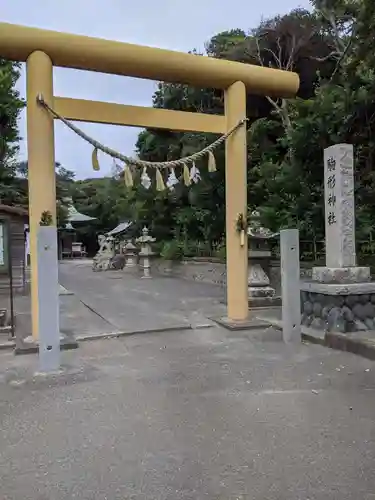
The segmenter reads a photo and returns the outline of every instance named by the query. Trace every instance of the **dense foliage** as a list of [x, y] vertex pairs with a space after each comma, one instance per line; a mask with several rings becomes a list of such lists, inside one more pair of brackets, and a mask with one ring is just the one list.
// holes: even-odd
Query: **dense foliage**
[[[302, 240], [320, 240], [324, 239], [323, 186], [323, 149], [335, 143], [348, 142], [355, 145], [356, 208], [358, 236], [363, 240], [371, 233], [375, 211], [373, 162], [375, 153], [374, 129], [375, 113], [375, 58], [373, 49], [375, 32], [375, 4], [373, 0], [312, 0], [311, 11], [296, 9], [289, 13], [265, 20], [247, 33], [240, 29], [230, 29], [214, 36], [205, 47], [205, 55], [295, 71], [300, 75], [301, 85], [297, 98], [288, 100], [248, 95], [248, 114], [252, 120], [248, 132], [248, 195], [249, 211], [258, 208], [265, 224], [275, 230], [285, 227], [299, 227]], [[147, 191], [137, 181], [132, 189], [125, 188], [120, 172], [106, 178], [75, 181], [68, 171], [62, 172], [60, 183], [64, 192], [69, 191], [79, 211], [97, 218], [96, 222], [86, 229], [82, 237], [93, 240], [96, 232], [109, 230], [123, 220], [131, 219], [136, 223], [133, 230], [137, 231], [146, 223], [157, 240], [165, 243], [163, 253], [169, 255], [221, 252], [225, 241], [225, 183], [224, 148], [216, 152], [218, 171], [210, 175], [201, 164], [202, 182], [187, 188], [179, 184], [174, 191], [156, 192], [154, 187]], [[14, 89], [19, 69], [17, 65], [0, 61], [0, 123], [3, 140], [0, 156], [0, 196], [8, 201], [19, 202], [27, 200], [21, 174], [15, 163], [18, 140], [16, 119], [23, 104]], [[201, 149], [217, 137], [204, 134], [182, 133], [156, 130], [145, 130], [140, 133], [136, 146], [137, 155], [142, 159], [161, 161], [179, 158]], [[216, 114], [223, 113], [223, 96], [220, 91], [160, 82], [153, 98], [153, 107]]]
[[19, 94], [15, 89], [15, 85], [20, 75], [20, 66], [11, 62], [0, 59], [0, 199], [2, 203], [22, 203], [22, 182], [19, 182], [16, 175], [17, 164], [16, 159], [19, 148], [19, 144], [20, 138], [18, 132], [17, 121], [19, 114], [23, 107], [24, 103]]

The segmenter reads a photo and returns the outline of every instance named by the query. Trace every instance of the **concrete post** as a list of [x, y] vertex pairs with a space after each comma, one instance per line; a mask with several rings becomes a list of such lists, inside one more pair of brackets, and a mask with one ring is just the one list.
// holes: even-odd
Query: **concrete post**
[[59, 291], [57, 257], [57, 245], [56, 228], [52, 226], [41, 226], [38, 228], [37, 241], [38, 275], [38, 285], [39, 319], [38, 323], [39, 329], [39, 366], [40, 372], [46, 373], [58, 370], [60, 366], [60, 341], [59, 318]]
[[280, 230], [281, 269], [282, 303], [282, 312], [283, 338], [284, 342], [301, 342], [301, 326], [300, 295], [300, 268], [299, 245], [299, 231], [295, 229]]
[[[243, 235], [241, 242], [241, 234], [237, 231], [236, 222], [238, 217], [241, 213], [246, 221], [247, 215], [247, 166], [246, 127], [244, 124], [226, 140], [226, 251], [227, 273], [227, 315], [230, 320], [241, 321], [248, 319], [248, 253], [247, 234]], [[225, 92], [225, 113], [228, 130], [234, 126], [241, 120], [246, 118], [246, 88], [242, 82], [235, 82]]]

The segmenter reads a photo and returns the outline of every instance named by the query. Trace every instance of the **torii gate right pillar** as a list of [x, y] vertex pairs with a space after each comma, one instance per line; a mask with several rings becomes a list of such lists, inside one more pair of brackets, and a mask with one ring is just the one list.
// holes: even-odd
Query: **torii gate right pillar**
[[[226, 141], [226, 169], [225, 174], [226, 184], [226, 262], [227, 284], [227, 316], [229, 321], [245, 321], [248, 317], [248, 254], [247, 235], [241, 240], [241, 235], [237, 228], [237, 219], [241, 214], [246, 222], [247, 214], [247, 137], [246, 123], [235, 131]], [[246, 86], [241, 82], [235, 82], [225, 92], [225, 112], [227, 131], [243, 119], [246, 119]]]

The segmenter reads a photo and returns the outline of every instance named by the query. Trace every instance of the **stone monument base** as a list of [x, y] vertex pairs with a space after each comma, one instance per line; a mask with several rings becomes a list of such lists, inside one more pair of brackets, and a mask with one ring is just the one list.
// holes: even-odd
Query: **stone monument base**
[[344, 267], [340, 268], [318, 267], [313, 267], [312, 272], [312, 281], [316, 282], [325, 283], [336, 283], [340, 284], [345, 283], [345, 284], [352, 283], [363, 283], [371, 281], [371, 273], [369, 267]]
[[375, 282], [349, 283], [328, 283], [312, 281], [301, 284], [301, 325], [329, 332], [334, 331], [344, 333], [371, 330], [375, 330]]

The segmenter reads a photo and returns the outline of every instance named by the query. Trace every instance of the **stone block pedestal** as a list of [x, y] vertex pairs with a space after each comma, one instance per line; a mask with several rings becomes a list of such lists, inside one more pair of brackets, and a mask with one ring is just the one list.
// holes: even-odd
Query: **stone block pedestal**
[[345, 283], [328, 283], [313, 281], [304, 283], [301, 287], [301, 325], [329, 332], [339, 332], [344, 333], [371, 330], [375, 330], [375, 282]]
[[281, 305], [281, 298], [275, 296], [275, 289], [271, 287], [269, 278], [259, 263], [250, 263], [248, 281], [248, 299], [249, 307], [273, 307]]

